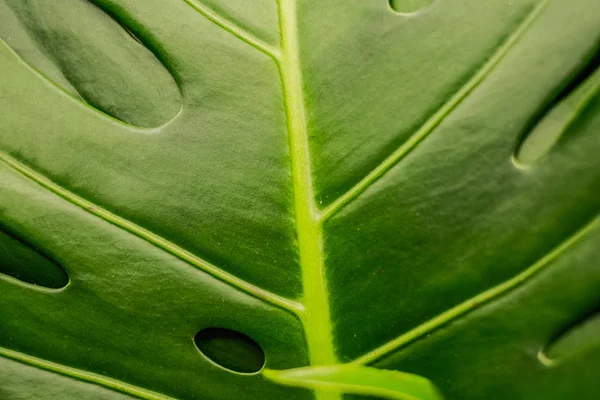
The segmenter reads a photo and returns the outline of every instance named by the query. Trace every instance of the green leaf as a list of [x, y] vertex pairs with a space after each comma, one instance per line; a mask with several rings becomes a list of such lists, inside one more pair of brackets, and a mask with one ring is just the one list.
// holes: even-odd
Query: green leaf
[[263, 373], [267, 378], [285, 385], [315, 389], [322, 389], [347, 393], [381, 397], [386, 399], [407, 400], [442, 400], [441, 396], [437, 390], [428, 380], [418, 376], [397, 371], [381, 370], [373, 368], [349, 364], [347, 365], [301, 368], [282, 371], [267, 370]]
[[600, 249], [600, 79], [600, 3], [596, 0], [54, 0], [0, 0], [0, 399], [64, 399], [341, 400], [341, 391], [285, 386], [266, 378], [300, 368], [330, 368], [380, 376], [414, 374], [434, 384], [447, 400], [598, 400]]

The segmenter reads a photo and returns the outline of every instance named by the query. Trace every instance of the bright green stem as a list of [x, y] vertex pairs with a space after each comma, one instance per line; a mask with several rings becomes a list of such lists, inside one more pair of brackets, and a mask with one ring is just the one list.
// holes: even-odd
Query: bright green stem
[[[314, 199], [305, 113], [299, 57], [296, 5], [294, 0], [279, 0], [280, 23], [282, 42], [281, 69], [288, 123], [294, 194], [295, 212], [300, 260], [305, 288], [303, 299], [305, 310], [301, 317], [306, 334], [311, 365], [330, 365], [338, 362], [333, 345], [327, 288], [324, 271], [322, 240], [322, 232], [319, 214]], [[318, 392], [317, 397], [321, 400], [333, 400], [341, 398], [339, 394], [328, 392]]]

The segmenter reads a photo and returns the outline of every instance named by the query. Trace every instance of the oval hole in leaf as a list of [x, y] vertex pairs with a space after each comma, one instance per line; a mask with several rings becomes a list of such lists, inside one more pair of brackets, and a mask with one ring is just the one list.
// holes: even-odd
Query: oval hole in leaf
[[239, 332], [233, 330], [222, 328], [208, 328], [198, 332], [194, 339], [196, 345], [203, 355], [215, 363], [222, 367], [235, 372], [244, 373], [255, 373], [261, 370], [265, 363], [265, 356], [261, 347], [251, 338]]
[[30, 65], [71, 95], [82, 100], [94, 108], [121, 121], [140, 127], [157, 127], [174, 118], [181, 108], [181, 92], [172, 74], [127, 26], [123, 26], [110, 15], [87, 0], [38, 1], [34, 0], [0, 0], [0, 36]]
[[27, 283], [54, 289], [64, 288], [69, 282], [69, 278], [65, 271], [59, 266], [32, 248], [7, 233], [0, 231], [0, 272], [7, 275]]
[[521, 165], [532, 165], [550, 151], [559, 141], [579, 115], [583, 114], [583, 110], [597, 92], [597, 87], [600, 81], [600, 50], [586, 63], [572, 77], [550, 103], [533, 124], [531, 129], [522, 139], [517, 148], [516, 159]]
[[579, 322], [569, 328], [549, 345], [546, 351], [546, 355], [549, 359], [556, 360], [565, 358], [578, 353], [583, 352], [592, 348], [600, 346], [600, 310], [584, 320]]
[[390, 0], [389, 3], [391, 8], [395, 11], [399, 13], [406, 14], [414, 13], [422, 9], [431, 4], [434, 0]]

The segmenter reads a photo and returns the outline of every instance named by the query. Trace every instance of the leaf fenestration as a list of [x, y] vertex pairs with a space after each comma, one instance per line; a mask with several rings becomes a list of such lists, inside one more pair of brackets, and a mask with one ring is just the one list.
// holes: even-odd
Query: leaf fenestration
[[[0, 274], [0, 364], [12, 372], [0, 378], [0, 397], [32, 381], [46, 389], [50, 376], [60, 382], [59, 394], [141, 399], [340, 400], [346, 393], [412, 400], [441, 398], [436, 385], [448, 400], [505, 400], [504, 387], [515, 398], [596, 399], [596, 379], [585, 373], [599, 366], [600, 347], [593, 337], [595, 324], [572, 325], [600, 303], [598, 259], [599, 106], [595, 73], [573, 80], [573, 72], [584, 70], [600, 39], [600, 4], [595, 0], [498, 0], [372, 1], [260, 1], [260, 6], [241, 1], [199, 0], [62, 0], [53, 5], [0, 0], [0, 224], [24, 242], [37, 244], [69, 273], [70, 285], [51, 291]], [[22, 254], [12, 246], [8, 257]]]

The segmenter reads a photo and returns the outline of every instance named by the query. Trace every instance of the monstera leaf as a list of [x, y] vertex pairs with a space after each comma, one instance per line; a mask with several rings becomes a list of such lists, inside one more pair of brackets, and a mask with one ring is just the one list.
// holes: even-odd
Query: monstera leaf
[[331, 400], [364, 396], [398, 399], [501, 400], [600, 399], [600, 218], [600, 2], [596, 0], [108, 0], [0, 0], [0, 399], [308, 399]]

